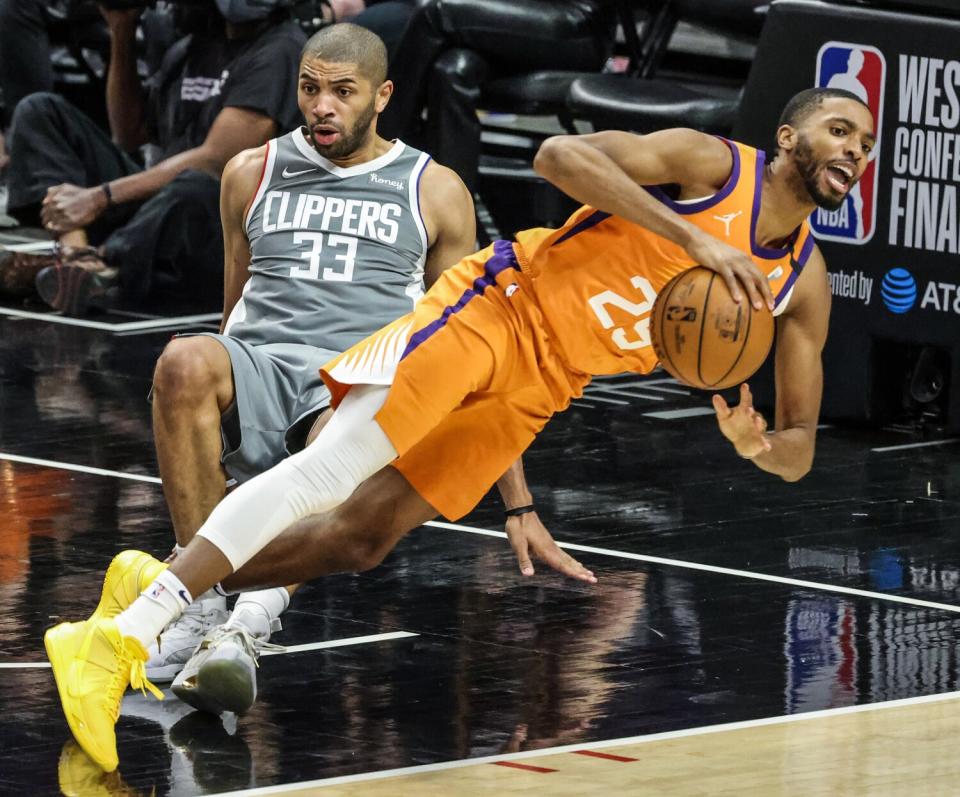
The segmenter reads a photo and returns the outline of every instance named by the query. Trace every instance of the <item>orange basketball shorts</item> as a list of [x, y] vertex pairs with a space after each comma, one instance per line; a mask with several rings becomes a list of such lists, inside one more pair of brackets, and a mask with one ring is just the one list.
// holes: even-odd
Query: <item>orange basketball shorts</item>
[[321, 371], [336, 406], [353, 384], [390, 384], [387, 400], [375, 417], [400, 456], [393, 464], [437, 512], [452, 520], [467, 514], [527, 447], [553, 414], [567, 407], [571, 399], [580, 395], [590, 376], [570, 369], [551, 347], [549, 331], [528, 283], [518, 265], [511, 242], [499, 241], [445, 271], [412, 311], [326, 364]]

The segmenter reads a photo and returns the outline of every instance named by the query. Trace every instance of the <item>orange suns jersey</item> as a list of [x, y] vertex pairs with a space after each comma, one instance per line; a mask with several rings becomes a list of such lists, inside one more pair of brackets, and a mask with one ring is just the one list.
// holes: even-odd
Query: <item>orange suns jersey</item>
[[[695, 264], [682, 247], [634, 223], [584, 205], [558, 229], [532, 229], [517, 233], [515, 250], [523, 272], [531, 280], [534, 294], [564, 359], [574, 369], [594, 375], [651, 371], [657, 364], [649, 333], [650, 317], [657, 294], [671, 278]], [[796, 280], [814, 249], [814, 239], [806, 221], [792, 234], [788, 248], [772, 249], [759, 246], [754, 238], [761, 198], [764, 152], [727, 140], [733, 155], [733, 168], [725, 185], [714, 195], [696, 200], [674, 202], [660, 187], [645, 187], [654, 197], [709, 234], [749, 254], [768, 281], [776, 301], [775, 316], [786, 308]]]

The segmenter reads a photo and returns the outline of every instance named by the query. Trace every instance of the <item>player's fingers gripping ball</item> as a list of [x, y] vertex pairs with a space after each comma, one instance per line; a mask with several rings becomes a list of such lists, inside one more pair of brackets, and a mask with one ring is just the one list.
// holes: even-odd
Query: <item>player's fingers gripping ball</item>
[[737, 303], [731, 297], [723, 278], [711, 270], [698, 266], [678, 274], [660, 291], [654, 306], [651, 323], [651, 335], [654, 349], [664, 368], [677, 379], [693, 387], [710, 390], [724, 389], [744, 382], [760, 368], [769, 353], [774, 338], [774, 319], [769, 309], [756, 310], [746, 298]]

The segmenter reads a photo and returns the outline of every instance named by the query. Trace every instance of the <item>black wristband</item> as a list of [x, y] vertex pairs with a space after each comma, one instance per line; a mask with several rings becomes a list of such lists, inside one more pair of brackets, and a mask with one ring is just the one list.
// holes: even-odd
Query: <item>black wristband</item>
[[111, 188], [110, 187], [109, 182], [103, 182], [100, 187], [106, 197], [108, 207], [113, 206], [114, 202]]
[[511, 517], [518, 516], [536, 511], [535, 507], [532, 503], [531, 505], [521, 506], [510, 509], [506, 509], [504, 513], [506, 517]]

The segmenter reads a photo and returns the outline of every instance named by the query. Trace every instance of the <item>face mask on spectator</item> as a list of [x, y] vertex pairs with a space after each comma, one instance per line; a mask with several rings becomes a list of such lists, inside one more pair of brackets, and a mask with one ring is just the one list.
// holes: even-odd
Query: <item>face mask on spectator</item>
[[216, 6], [224, 18], [229, 22], [237, 24], [254, 21], [261, 20], [267, 17], [278, 7], [284, 4], [283, 0], [216, 0]]

